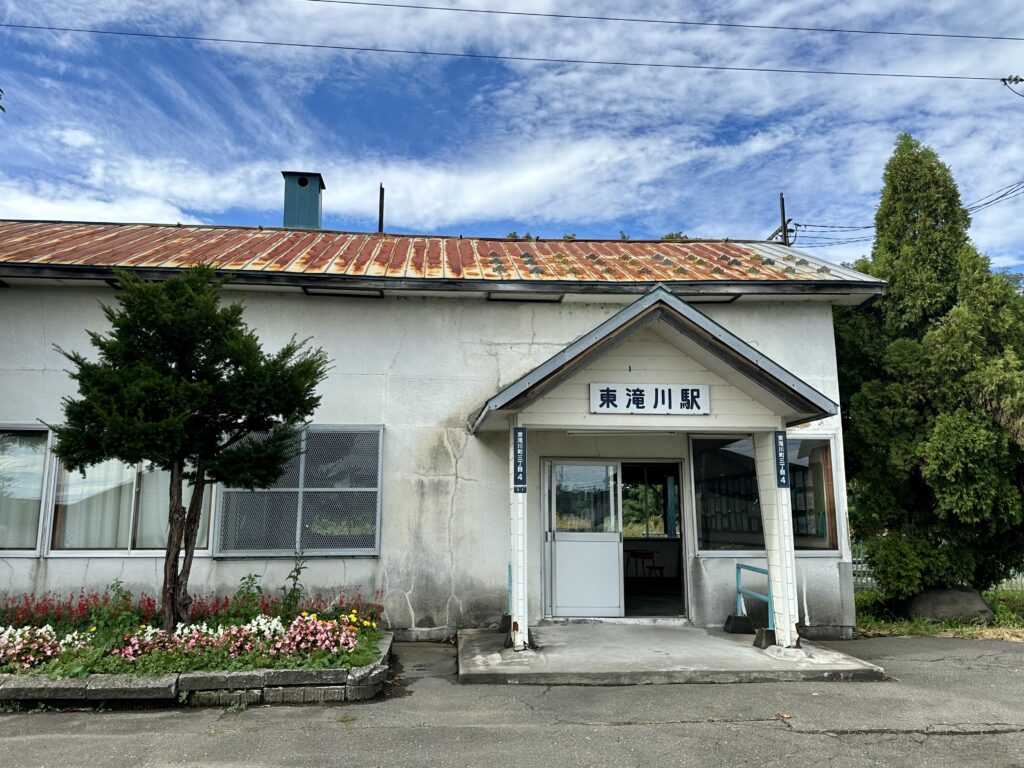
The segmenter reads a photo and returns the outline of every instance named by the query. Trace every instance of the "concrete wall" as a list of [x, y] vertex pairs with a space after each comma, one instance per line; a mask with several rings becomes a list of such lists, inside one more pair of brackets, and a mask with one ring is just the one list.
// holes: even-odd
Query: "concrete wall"
[[[310, 590], [382, 592], [388, 620], [396, 627], [433, 628], [480, 625], [496, 621], [505, 608], [509, 534], [508, 437], [504, 432], [469, 435], [466, 422], [487, 398], [613, 314], [621, 305], [486, 302], [480, 299], [401, 297], [378, 300], [305, 296], [296, 292], [228, 292], [229, 299], [244, 298], [247, 320], [271, 350], [295, 335], [323, 347], [335, 363], [313, 421], [322, 424], [385, 424], [380, 557], [312, 558], [302, 580]], [[0, 291], [0, 427], [61, 420], [60, 398], [74, 393], [64, 360], [52, 347], [87, 351], [86, 331], [106, 328], [98, 303], [113, 300], [113, 290], [99, 287], [14, 287]], [[837, 398], [830, 307], [814, 303], [742, 303], [702, 307], [709, 315], [827, 394]], [[67, 591], [100, 587], [118, 577], [135, 590], [156, 591], [159, 586], [159, 556], [98, 554], [89, 557], [54, 555], [43, 557], [0, 557], [0, 591]], [[654, 458], [678, 456], [684, 438], [618, 438], [613, 446], [561, 435], [531, 440], [531, 563], [540, 568], [540, 513], [537, 480], [541, 455], [613, 455]], [[291, 566], [291, 559], [214, 559], [201, 556], [193, 569], [194, 592], [231, 592], [245, 573], [259, 573], [268, 588], [278, 589]], [[724, 603], [733, 577], [716, 577], [728, 559], [714, 559], [691, 566], [691, 582], [701, 605]], [[837, 603], [827, 574], [836, 571], [835, 560], [815, 559], [813, 601]], [[725, 616], [717, 607], [702, 613], [691, 606], [692, 616], [700, 622], [720, 623]], [[531, 583], [531, 613], [540, 616], [540, 577]], [[830, 420], [811, 427], [830, 435], [839, 428]]]

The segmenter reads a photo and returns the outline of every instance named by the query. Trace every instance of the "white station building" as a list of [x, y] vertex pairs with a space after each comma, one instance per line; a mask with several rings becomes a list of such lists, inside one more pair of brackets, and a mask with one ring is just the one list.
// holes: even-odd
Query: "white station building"
[[671, 618], [699, 626], [720, 626], [735, 611], [738, 563], [767, 570], [742, 572], [744, 588], [772, 594], [777, 643], [791, 647], [798, 637], [849, 637], [854, 611], [832, 306], [862, 302], [885, 291], [884, 282], [775, 243], [729, 241], [549, 241], [343, 233], [319, 229], [322, 180], [316, 173], [286, 175], [286, 229], [4, 221], [0, 227], [0, 593], [78, 592], [120, 579], [136, 592], [159, 592], [166, 521], [166, 477], [143, 466], [97, 465], [83, 477], [59, 466], [45, 423], [60, 422], [62, 399], [76, 392], [57, 347], [89, 353], [88, 332], [107, 329], [100, 305], [115, 301], [115, 267], [157, 280], [206, 262], [232, 278], [222, 296], [245, 303], [245, 319], [271, 351], [296, 336], [323, 348], [334, 363], [296, 458], [273, 488], [253, 492], [217, 487], [209, 502], [191, 582], [192, 593], [230, 594], [244, 574], [259, 573], [267, 590], [280, 588], [300, 549], [309, 566], [302, 579], [309, 591], [377, 594], [389, 625], [408, 638], [429, 638], [510, 618], [515, 647], [526, 645], [531, 624], [579, 618], [636, 621]]

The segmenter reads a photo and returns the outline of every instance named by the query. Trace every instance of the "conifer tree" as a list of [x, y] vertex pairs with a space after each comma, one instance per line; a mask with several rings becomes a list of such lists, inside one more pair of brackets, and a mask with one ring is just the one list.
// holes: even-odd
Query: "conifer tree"
[[870, 259], [860, 260], [856, 268], [889, 281], [888, 294], [866, 307], [835, 309], [836, 332], [853, 535], [864, 543], [879, 586], [889, 596], [908, 597], [930, 587], [969, 585], [983, 590], [1024, 566], [1024, 300], [1012, 278], [990, 271], [990, 263], [968, 240], [969, 217], [949, 169], [930, 148], [903, 134], [885, 168], [881, 200], [876, 213], [876, 238]]
[[[188, 586], [206, 487], [219, 482], [241, 488], [267, 487], [278, 479], [297, 444], [297, 431], [320, 403], [316, 388], [326, 374], [328, 362], [324, 353], [293, 339], [274, 354], [264, 354], [256, 334], [243, 323], [241, 303], [219, 304], [220, 281], [210, 267], [198, 266], [158, 283], [147, 283], [128, 271], [118, 271], [117, 306], [102, 306], [111, 328], [107, 334], [88, 333], [97, 354], [91, 359], [79, 353], [59, 350], [72, 364], [79, 397], [63, 399], [64, 424], [52, 427], [57, 437], [55, 452], [67, 470], [86, 472], [91, 465], [113, 459], [129, 464], [146, 463], [169, 473], [168, 526], [161, 597], [164, 627], [170, 629], [190, 616]], [[191, 499], [184, 498], [187, 486], [192, 488]]]

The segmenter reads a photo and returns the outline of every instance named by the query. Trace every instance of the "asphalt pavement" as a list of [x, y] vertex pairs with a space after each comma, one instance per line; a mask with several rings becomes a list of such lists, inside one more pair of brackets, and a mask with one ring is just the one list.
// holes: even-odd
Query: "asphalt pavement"
[[1024, 643], [936, 638], [885, 638], [827, 644], [833, 648], [884, 667], [890, 679], [882, 682], [822, 682], [650, 685], [607, 687], [487, 685], [459, 685], [453, 647], [439, 644], [396, 644], [395, 678], [385, 699], [330, 707], [253, 707], [240, 712], [215, 709], [88, 712], [20, 712], [0, 715], [0, 764], [6, 768], [49, 766], [247, 766], [466, 766], [531, 768], [535, 766], [751, 766], [782, 765], [1024, 768]]

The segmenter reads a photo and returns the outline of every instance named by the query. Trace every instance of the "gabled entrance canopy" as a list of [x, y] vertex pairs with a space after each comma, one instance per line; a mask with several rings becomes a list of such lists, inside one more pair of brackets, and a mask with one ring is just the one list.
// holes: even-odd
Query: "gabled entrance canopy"
[[640, 299], [620, 311], [543, 363], [494, 395], [472, 418], [471, 431], [506, 428], [508, 415], [518, 412], [544, 396], [594, 360], [622, 343], [641, 330], [649, 328], [678, 349], [778, 415], [785, 425], [791, 426], [838, 414], [838, 404], [660, 285]]

